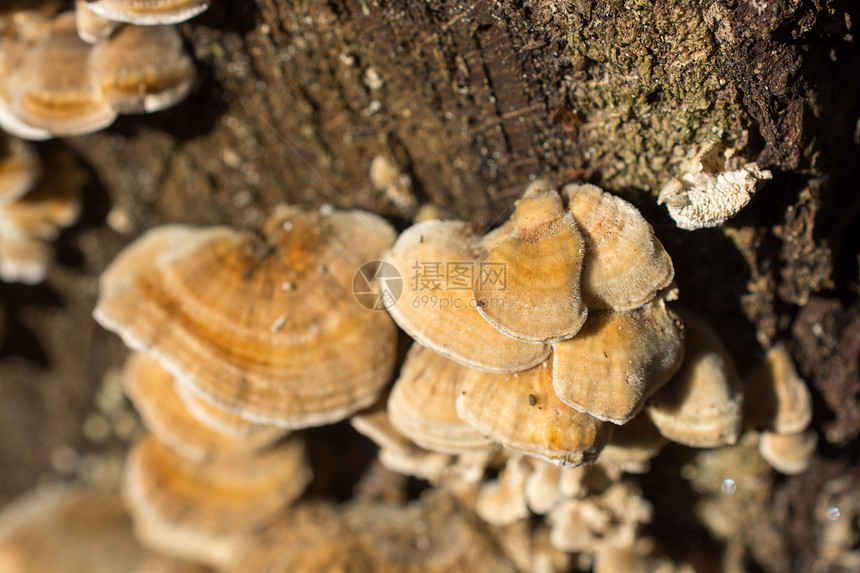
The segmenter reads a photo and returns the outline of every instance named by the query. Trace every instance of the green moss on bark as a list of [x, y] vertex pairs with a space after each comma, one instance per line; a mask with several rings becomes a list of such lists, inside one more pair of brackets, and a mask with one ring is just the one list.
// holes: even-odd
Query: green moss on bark
[[613, 191], [632, 188], [655, 192], [671, 175], [671, 169], [692, 143], [721, 138], [730, 143], [743, 133], [743, 115], [735, 93], [721, 81], [721, 67], [712, 36], [696, 4], [690, 0], [655, 3], [644, 0], [611, 0], [596, 3], [588, 13], [571, 13], [568, 18], [570, 55], [575, 71], [569, 78], [568, 104], [581, 120], [578, 132], [578, 146], [583, 164], [591, 178], [599, 178], [600, 184]]

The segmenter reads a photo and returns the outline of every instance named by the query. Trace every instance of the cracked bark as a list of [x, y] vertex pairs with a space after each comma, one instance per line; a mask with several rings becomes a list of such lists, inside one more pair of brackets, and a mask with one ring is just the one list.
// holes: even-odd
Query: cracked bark
[[[860, 77], [854, 31], [860, 10], [848, 0], [730, 2], [726, 0], [597, 0], [463, 3], [351, 0], [216, 2], [210, 11], [181, 27], [199, 67], [199, 82], [188, 102], [155, 116], [125, 117], [103, 133], [41, 145], [43, 154], [70, 148], [94, 173], [83, 222], [63, 236], [58, 264], [45, 287], [3, 286], [10, 326], [0, 366], [0, 458], [10, 470], [0, 477], [0, 500], [21, 491], [50, 469], [50, 454], [66, 443], [84, 452], [122, 447], [122, 440], [89, 444], [81, 432], [82, 421], [96, 410], [93, 393], [123, 358], [122, 344], [89, 321], [98, 274], [125, 243], [152, 226], [172, 221], [257, 227], [277, 202], [365, 208], [405, 226], [422, 204], [433, 202], [482, 229], [501, 221], [530, 177], [548, 175], [560, 183], [582, 179], [600, 184], [641, 206], [675, 261], [683, 302], [713, 317], [745, 369], [756, 360], [760, 341], [786, 339], [799, 349], [795, 358], [816, 389], [816, 401], [840, 447], [855, 445], [858, 435], [856, 369], [818, 371], [818, 356], [853, 357], [851, 348], [830, 349], [810, 324], [833, 324], [835, 340], [854, 330], [856, 321], [834, 319], [843, 312], [857, 313], [858, 202], [851, 197], [858, 185], [856, 125], [860, 110]], [[724, 231], [679, 232], [652, 200], [690, 145], [719, 136], [777, 175]], [[374, 157], [383, 157], [409, 179], [407, 185], [375, 187], [368, 173]], [[816, 315], [798, 312], [812, 299]], [[797, 543], [795, 549], [808, 559], [809, 548]]]

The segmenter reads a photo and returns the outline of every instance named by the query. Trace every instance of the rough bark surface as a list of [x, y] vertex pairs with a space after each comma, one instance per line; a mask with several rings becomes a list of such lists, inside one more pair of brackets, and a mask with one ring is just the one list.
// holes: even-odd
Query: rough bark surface
[[[585, 179], [620, 194], [641, 208], [674, 259], [682, 303], [711, 317], [746, 372], [768, 344], [784, 339], [813, 391], [821, 466], [805, 475], [775, 478], [773, 487], [782, 509], [767, 517], [766, 539], [792, 555], [769, 558], [766, 549], [752, 552], [756, 566], [766, 571], [803, 570], [817, 558], [815, 519], [813, 489], [852, 468], [855, 483], [860, 426], [860, 304], [858, 298], [860, 111], [860, 56], [855, 38], [860, 9], [852, 0], [580, 0], [535, 2], [367, 0], [213, 0], [212, 9], [181, 27], [200, 71], [196, 88], [184, 104], [156, 115], [124, 117], [103, 133], [40, 144], [42, 155], [70, 149], [94, 176], [85, 199], [83, 220], [60, 238], [57, 263], [45, 286], [0, 285], [7, 326], [0, 364], [0, 503], [42, 479], [104, 471], [93, 456], [122, 451], [126, 443], [115, 375], [126, 353], [120, 341], [90, 320], [99, 274], [124, 245], [148, 228], [168, 222], [258, 227], [277, 202], [364, 208], [385, 215], [402, 228], [425, 203], [434, 203], [481, 229], [505, 220], [519, 192], [533, 178], [547, 175], [559, 183]], [[690, 233], [678, 230], [654, 199], [693, 144], [720, 139], [775, 174], [740, 215], [721, 228]], [[381, 156], [403, 176], [388, 184], [370, 179], [370, 164]], [[83, 429], [106, 420], [113, 429], [107, 436]], [[655, 513], [679, 524], [669, 502]], [[683, 462], [668, 455], [665, 463], [675, 472]]]

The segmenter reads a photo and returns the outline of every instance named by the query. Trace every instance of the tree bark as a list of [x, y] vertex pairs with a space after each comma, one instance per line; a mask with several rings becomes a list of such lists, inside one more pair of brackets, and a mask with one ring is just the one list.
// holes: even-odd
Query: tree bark
[[[123, 117], [104, 132], [39, 145], [43, 155], [70, 150], [93, 174], [82, 223], [62, 235], [57, 264], [45, 286], [2, 286], [9, 324], [0, 370], [1, 501], [32, 485], [40, 476], [66, 471], [62, 455], [122, 452], [123, 436], [94, 442], [83, 433], [84, 420], [105, 413], [126, 350], [90, 319], [99, 274], [121, 247], [150, 227], [169, 222], [258, 228], [276, 203], [374, 210], [405, 228], [421, 206], [430, 202], [484, 230], [504, 220], [526, 184], [538, 176], [559, 182], [591, 181], [630, 200], [644, 212], [674, 260], [682, 303], [713, 319], [745, 373], [774, 341], [786, 340], [814, 393], [822, 463], [806, 474], [777, 482], [788, 509], [765, 518], [786, 558], [753, 557], [764, 570], [801, 570], [816, 558], [815, 530], [791, 524], [791, 515], [812, 516], [815, 489], [855, 464], [860, 421], [858, 369], [858, 190], [860, 67], [855, 38], [860, 8], [850, 0], [589, 0], [510, 2], [478, 1], [266, 0], [235, 2], [214, 0], [209, 12], [181, 26], [198, 67], [198, 82], [187, 102], [155, 115]], [[721, 140], [775, 175], [745, 210], [723, 228], [693, 232], [679, 231], [654, 199], [693, 144]], [[390, 181], [370, 176], [374, 158], [394, 168]], [[658, 517], [675, 509], [657, 506]]]

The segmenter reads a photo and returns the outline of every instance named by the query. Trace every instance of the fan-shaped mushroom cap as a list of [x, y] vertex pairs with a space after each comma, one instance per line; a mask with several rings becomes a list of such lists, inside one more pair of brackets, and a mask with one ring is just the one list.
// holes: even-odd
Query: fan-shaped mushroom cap
[[110, 125], [116, 118], [116, 112], [98, 93], [91, 79], [87, 65], [91, 46], [79, 38], [76, 28], [74, 13], [66, 12], [56, 17], [51, 24], [47, 37], [42, 41], [18, 78], [19, 83], [15, 88], [6, 87], [11, 91], [12, 111], [24, 124], [47, 131], [56, 136], [72, 136], [93, 132]]
[[0, 237], [0, 279], [6, 282], [19, 282], [25, 284], [36, 284], [45, 281], [52, 256], [51, 246], [39, 239], [16, 237]]
[[680, 366], [684, 355], [684, 331], [680, 319], [668, 309], [661, 298], [643, 307], [627, 312], [600, 311], [592, 313], [579, 334], [571, 339], [553, 344], [553, 386], [558, 397], [569, 406], [602, 420], [620, 424], [626, 423], [641, 410], [645, 400], [668, 381]]
[[204, 426], [218, 433], [238, 439], [246, 438], [261, 431], [266, 432], [268, 428], [273, 428], [273, 426], [257, 424], [243, 418], [236, 414], [220, 408], [208, 402], [196, 394], [186, 386], [178, 383], [174, 379], [173, 389], [176, 395], [183, 404], [191, 416]]
[[372, 403], [389, 378], [394, 365], [396, 329], [386, 313], [370, 311], [356, 302], [351, 292], [353, 276], [362, 263], [377, 258], [393, 239], [393, 229], [376, 215], [357, 211], [320, 215], [286, 207], [268, 223], [264, 239], [228, 228], [184, 229], [175, 225], [152, 230], [127, 248], [107, 270], [101, 280], [100, 296], [94, 315], [101, 324], [119, 333], [130, 347], [153, 355], [177, 380], [213, 404], [255, 422], [297, 428], [335, 422]]
[[472, 371], [464, 378], [461, 394], [455, 403], [460, 417], [509, 449], [561, 465], [572, 467], [595, 459], [609, 437], [610, 428], [592, 416], [574, 410], [559, 400], [552, 387], [552, 367], [549, 360], [525, 372], [497, 374]]
[[657, 292], [668, 286], [674, 278], [674, 270], [672, 262], [659, 240], [655, 237], [653, 229], [634, 206], [620, 198], [589, 184], [575, 184], [566, 186], [563, 191], [569, 203], [569, 209], [581, 232], [585, 242], [585, 253], [581, 282], [583, 299], [590, 310], [609, 309], [624, 311], [639, 307], [653, 299]]
[[270, 445], [285, 434], [286, 430], [275, 426], [266, 426], [244, 437], [233, 437], [219, 433], [202, 424], [192, 416], [177, 395], [173, 377], [153, 359], [142, 353], [133, 353], [126, 362], [123, 379], [125, 391], [137, 408], [146, 427], [166, 445], [187, 459], [200, 462], [213, 458], [252, 453]]
[[369, 438], [380, 447], [379, 460], [384, 467], [394, 472], [417, 477], [434, 482], [441, 480], [450, 466], [455, 463], [456, 457], [449, 454], [425, 450], [403, 435], [392, 425], [385, 407], [380, 403], [371, 408], [353, 416], [350, 420], [351, 425], [360, 433]]
[[75, 15], [77, 31], [81, 39], [90, 44], [96, 44], [100, 41], [110, 36], [113, 31], [120, 25], [118, 22], [101, 17], [87, 8], [88, 0], [75, 0]]
[[598, 463], [612, 472], [645, 473], [650, 469], [650, 460], [659, 453], [664, 446], [668, 443], [668, 439], [661, 434], [644, 411], [636, 416], [628, 423], [615, 428], [609, 441], [601, 453]]
[[490, 449], [494, 444], [493, 440], [459, 418], [455, 405], [463, 380], [469, 369], [415, 343], [410, 350], [401, 369], [401, 373], [391, 392], [387, 405], [390, 422], [399, 431], [420, 446], [429, 450], [454, 454]]
[[205, 11], [210, 4], [210, 0], [88, 0], [85, 5], [87, 9], [106, 19], [121, 22], [125, 22], [142, 26], [171, 24], [175, 24], [189, 19]]
[[804, 432], [785, 434], [770, 432], [762, 432], [759, 443], [759, 451], [762, 457], [771, 467], [784, 474], [795, 475], [805, 472], [811, 464], [817, 445], [817, 435], [812, 429]]
[[[0, 127], [8, 133], [17, 137], [30, 140], [44, 140], [53, 137], [51, 133], [23, 122], [12, 110], [20, 94], [20, 89], [23, 78], [33, 65], [33, 57], [40, 43], [47, 34], [50, 26], [49, 21], [41, 15], [34, 14], [11, 30], [7, 30], [2, 40], [2, 49], [0, 49]], [[19, 24], [16, 17], [15, 24]]]
[[495, 372], [508, 372], [526, 369], [539, 364], [549, 355], [549, 346], [525, 343], [506, 336], [492, 326], [476, 312], [472, 291], [474, 276], [487, 270], [476, 264], [472, 252], [472, 246], [477, 239], [463, 222], [430, 220], [417, 223], [403, 232], [386, 256], [385, 261], [394, 266], [403, 278], [403, 292], [396, 302], [388, 307], [388, 311], [401, 328], [421, 344], [442, 355], [472, 368]]
[[797, 373], [790, 355], [782, 344], [777, 344], [766, 352], [763, 363], [754, 371], [745, 387], [747, 398], [745, 402], [745, 413], [749, 421], [756, 427], [779, 433], [799, 433], [806, 429], [812, 419], [812, 405], [811, 396], [805, 382]]
[[[584, 323], [587, 312], [580, 295], [580, 276], [584, 254], [583, 240], [571, 216], [565, 212], [560, 196], [555, 191], [530, 188], [517, 204], [507, 236], [494, 246], [478, 261], [482, 271], [475, 277], [473, 292], [478, 311], [488, 322], [507, 335], [526, 342], [543, 343], [566, 339], [575, 335]], [[487, 274], [483, 272], [483, 267], [504, 269], [504, 281], [487, 280]]]
[[295, 435], [261, 455], [237, 457], [198, 464], [178, 456], [151, 435], [135, 445], [127, 460], [123, 484], [123, 492], [135, 523], [135, 529], [142, 542], [165, 553], [218, 566], [225, 564], [237, 549], [241, 536], [269, 522], [301, 494], [311, 477], [311, 471], [306, 461], [304, 443]]
[[179, 32], [174, 27], [162, 26], [154, 27], [124, 26], [109, 38], [101, 41], [92, 49], [89, 64], [93, 79], [102, 97], [119, 113], [155, 112], [171, 106], [185, 98], [193, 83], [195, 72], [191, 59], [185, 52]]
[[686, 357], [680, 369], [671, 380], [648, 401], [646, 411], [661, 433], [670, 440], [694, 447], [716, 447], [720, 445], [735, 443], [741, 429], [743, 396], [740, 383], [731, 357], [714, 329], [701, 317], [692, 312], [679, 310], [686, 328]]
[[82, 490], [60, 486], [36, 488], [5, 507], [0, 515], [0, 569], [5, 573], [195, 573], [203, 573], [204, 568], [198, 565], [182, 564], [155, 554], [140, 546], [134, 537], [131, 521], [119, 496], [113, 493]]

